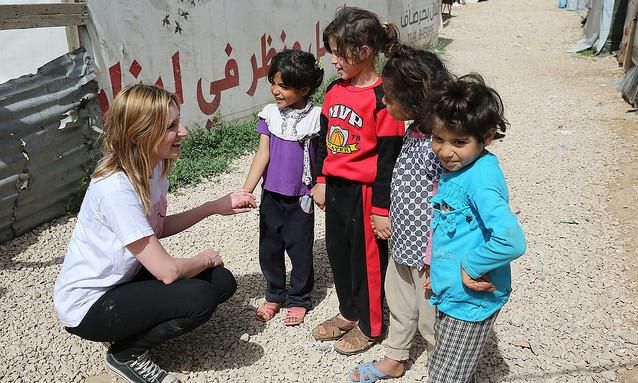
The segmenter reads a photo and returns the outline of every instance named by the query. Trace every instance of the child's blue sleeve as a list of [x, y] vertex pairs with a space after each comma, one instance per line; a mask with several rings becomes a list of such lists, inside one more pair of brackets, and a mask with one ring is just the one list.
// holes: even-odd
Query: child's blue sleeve
[[507, 188], [503, 179], [502, 183], [497, 182], [491, 183], [477, 190], [470, 196], [473, 209], [478, 213], [479, 218], [488, 234], [487, 240], [480, 246], [464, 255], [461, 260], [461, 265], [467, 274], [474, 279], [478, 278], [491, 271], [507, 264], [524, 254], [526, 247], [525, 236], [516, 216], [512, 211], [508, 203]]

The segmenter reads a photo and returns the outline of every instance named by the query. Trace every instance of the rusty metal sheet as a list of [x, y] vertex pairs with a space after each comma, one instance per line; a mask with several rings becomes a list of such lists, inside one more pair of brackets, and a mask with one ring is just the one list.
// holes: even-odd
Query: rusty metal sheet
[[21, 234], [40, 224], [66, 213], [68, 198], [80, 189], [81, 181], [90, 171], [89, 167], [97, 155], [96, 141], [98, 136], [97, 132], [100, 122], [100, 114], [96, 100], [97, 86], [94, 66], [86, 51], [79, 49], [59, 57], [40, 68], [36, 74], [23, 76], [0, 85], [0, 242]]

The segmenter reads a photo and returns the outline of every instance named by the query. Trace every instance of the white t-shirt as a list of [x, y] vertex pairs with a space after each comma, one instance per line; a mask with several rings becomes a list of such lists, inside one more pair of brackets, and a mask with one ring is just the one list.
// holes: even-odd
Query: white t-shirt
[[155, 170], [150, 182], [152, 210], [150, 215], [146, 216], [141, 200], [125, 173], [118, 172], [102, 178], [92, 180], [85, 195], [60, 273], [57, 279], [54, 290], [54, 305], [61, 323], [68, 328], [78, 326], [92, 305], [108, 290], [114, 286], [132, 280], [141, 268], [141, 264], [126, 246], [140, 239], [154, 234], [160, 236], [166, 214], [167, 204], [168, 180], [161, 178], [161, 164]]

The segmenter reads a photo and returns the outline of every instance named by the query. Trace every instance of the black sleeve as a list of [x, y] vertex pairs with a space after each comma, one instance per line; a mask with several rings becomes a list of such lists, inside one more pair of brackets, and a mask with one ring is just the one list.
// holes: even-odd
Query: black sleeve
[[403, 137], [399, 136], [382, 136], [378, 138], [378, 144], [377, 175], [373, 187], [372, 205], [377, 207], [390, 209], [390, 185], [393, 171], [396, 160], [400, 152], [402, 145]]
[[390, 203], [390, 187], [393, 169], [403, 143], [404, 127], [404, 122], [394, 119], [387, 110], [382, 100], [384, 95], [383, 88], [380, 86], [374, 88], [376, 99], [377, 141], [378, 154], [377, 163], [377, 173], [373, 187], [372, 206], [384, 209], [389, 209]]

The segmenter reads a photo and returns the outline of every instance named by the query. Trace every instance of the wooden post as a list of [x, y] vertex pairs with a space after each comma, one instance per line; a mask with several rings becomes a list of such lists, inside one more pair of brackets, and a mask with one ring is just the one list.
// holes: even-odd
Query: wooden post
[[[65, 29], [66, 33], [68, 50], [73, 51], [81, 46], [79, 35], [78, 25], [72, 25], [70, 26], [66, 26]], [[79, 1], [69, 0], [62, 0], [63, 3], [76, 3]]]

